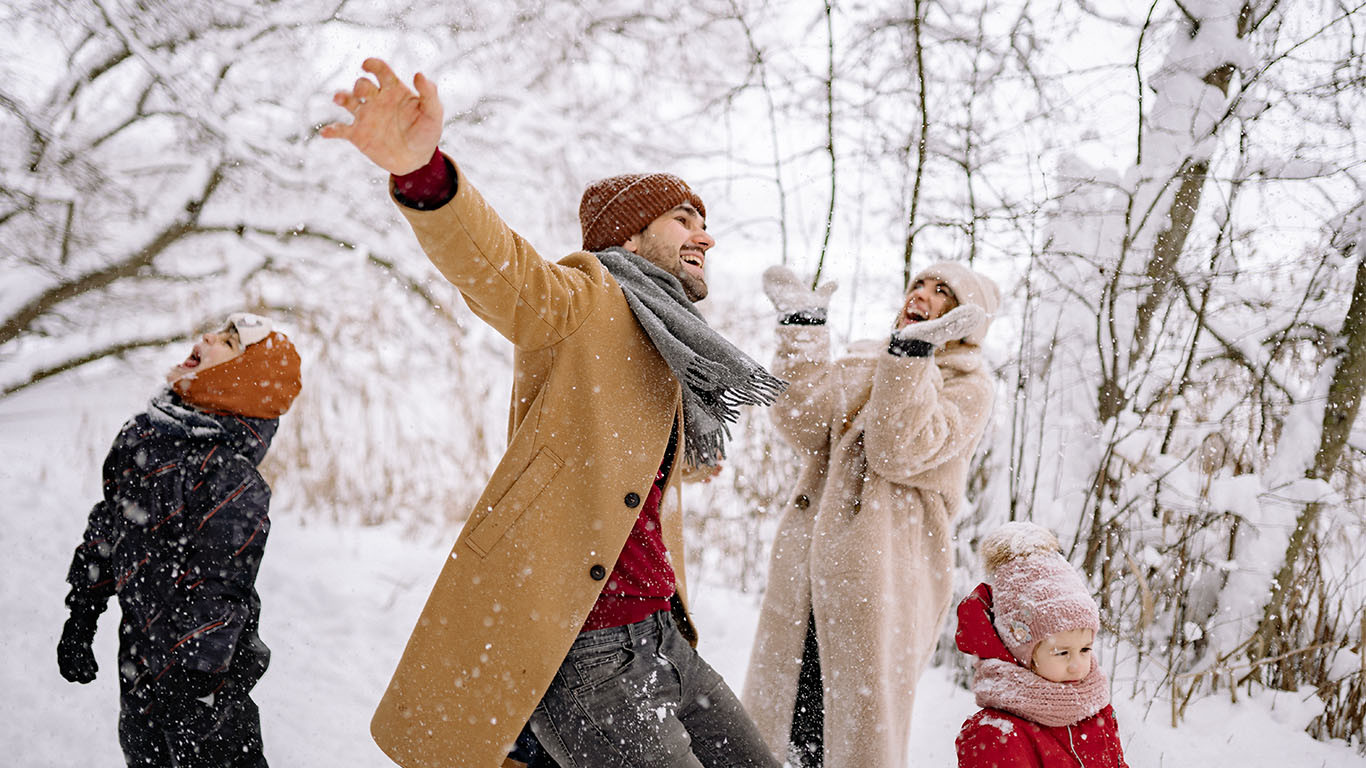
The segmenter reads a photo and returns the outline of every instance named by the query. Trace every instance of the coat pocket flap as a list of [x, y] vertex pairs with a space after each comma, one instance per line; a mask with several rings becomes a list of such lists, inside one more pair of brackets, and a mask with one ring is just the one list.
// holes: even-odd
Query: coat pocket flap
[[547, 449], [542, 448], [499, 501], [493, 507], [487, 516], [474, 527], [467, 539], [468, 545], [481, 557], [486, 556], [504, 535], [509, 527], [529, 508], [559, 470], [563, 462]]

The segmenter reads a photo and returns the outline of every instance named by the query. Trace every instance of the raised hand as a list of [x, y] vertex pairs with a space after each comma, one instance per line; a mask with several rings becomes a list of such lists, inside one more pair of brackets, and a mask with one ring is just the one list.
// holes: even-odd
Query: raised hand
[[416, 93], [405, 86], [385, 62], [377, 58], [367, 58], [361, 68], [375, 76], [375, 81], [365, 77], [358, 78], [351, 91], [337, 91], [332, 100], [351, 113], [354, 119], [351, 123], [334, 122], [323, 127], [319, 134], [325, 138], [335, 138], [347, 140], [379, 167], [400, 176], [421, 168], [430, 160], [440, 138], [442, 126], [442, 108], [435, 85], [420, 73], [414, 75], [413, 83]]
[[941, 347], [950, 341], [965, 338], [976, 330], [987, 318], [985, 311], [976, 305], [963, 303], [938, 318], [910, 323], [894, 332], [894, 336], [906, 340], [918, 340], [926, 342], [936, 347]]
[[831, 295], [837, 288], [837, 282], [828, 282], [813, 291], [789, 269], [783, 266], [776, 265], [765, 269], [762, 278], [762, 286], [765, 293], [778, 311], [783, 314], [806, 311], [823, 311], [828, 307]]

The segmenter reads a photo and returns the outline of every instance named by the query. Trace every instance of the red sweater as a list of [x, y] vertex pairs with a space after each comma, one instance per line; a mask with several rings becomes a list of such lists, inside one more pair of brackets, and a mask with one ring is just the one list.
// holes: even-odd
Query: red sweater
[[583, 626], [582, 631], [625, 625], [641, 620], [659, 610], [670, 610], [670, 597], [675, 593], [675, 578], [662, 537], [659, 512], [665, 474], [661, 467], [650, 490], [635, 524], [599, 597]]
[[[661, 466], [619, 557], [581, 631], [626, 625], [643, 619], [657, 611], [670, 609], [670, 599], [675, 591], [675, 576], [662, 537], [660, 509], [667, 467]], [[429, 210], [445, 204], [455, 196], [457, 180], [438, 150], [427, 165], [409, 174], [391, 179], [400, 203], [413, 208]]]

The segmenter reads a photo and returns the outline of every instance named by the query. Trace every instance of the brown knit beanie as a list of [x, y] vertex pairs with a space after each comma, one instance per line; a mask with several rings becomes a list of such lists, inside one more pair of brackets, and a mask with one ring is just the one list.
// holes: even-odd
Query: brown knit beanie
[[287, 412], [301, 388], [301, 369], [300, 358], [291, 342], [284, 334], [274, 331], [255, 343], [249, 344], [238, 357], [196, 372], [175, 382], [173, 388], [188, 404], [209, 411], [231, 413], [254, 418], [269, 419], [277, 418]]
[[657, 217], [686, 202], [691, 204], [705, 218], [706, 212], [702, 201], [682, 179], [665, 173], [619, 175], [594, 182], [584, 191], [579, 211], [584, 251], [597, 252], [613, 246], [620, 246], [632, 236], [642, 231]]

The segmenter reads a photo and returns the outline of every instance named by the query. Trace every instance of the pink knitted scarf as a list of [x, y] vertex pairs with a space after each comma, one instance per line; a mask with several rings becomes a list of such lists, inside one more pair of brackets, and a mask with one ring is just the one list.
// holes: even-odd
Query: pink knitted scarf
[[1110, 702], [1107, 679], [1094, 659], [1089, 674], [1080, 681], [1063, 683], [1053, 682], [1018, 664], [995, 659], [976, 661], [973, 688], [978, 706], [1002, 710], [1048, 727], [1073, 725], [1096, 714]]

